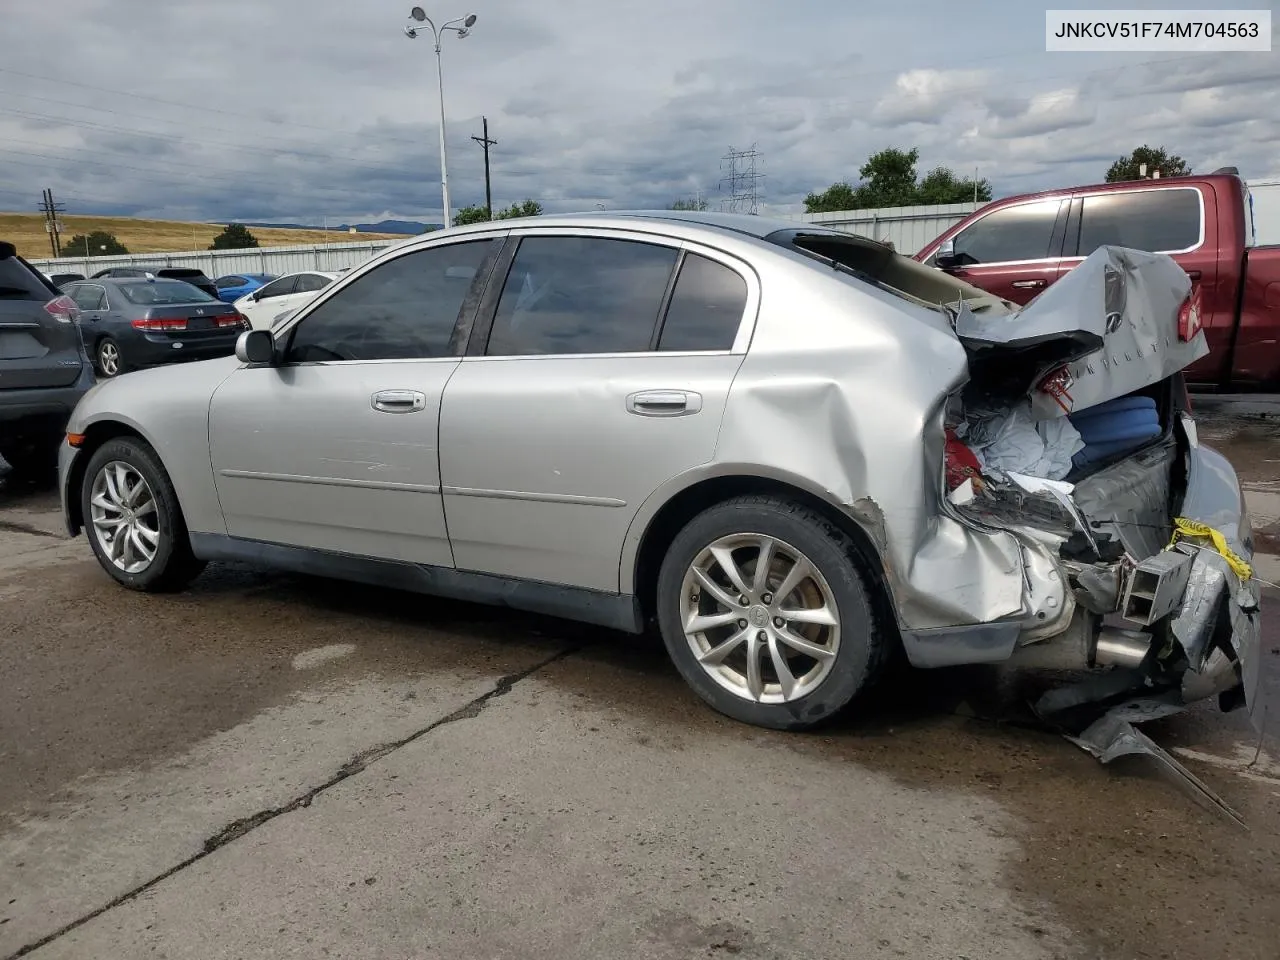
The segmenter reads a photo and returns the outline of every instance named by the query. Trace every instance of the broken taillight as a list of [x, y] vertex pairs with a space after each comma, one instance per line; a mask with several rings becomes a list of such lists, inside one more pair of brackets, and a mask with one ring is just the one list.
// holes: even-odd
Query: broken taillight
[[1044, 376], [1036, 386], [1039, 391], [1051, 397], [1065, 413], [1072, 413], [1074, 402], [1069, 390], [1074, 384], [1074, 380], [1067, 366], [1061, 366]]
[[1202, 314], [1200, 284], [1193, 284], [1191, 292], [1180, 308], [1178, 319], [1178, 337], [1181, 342], [1188, 342], [1193, 339], [1202, 328]]

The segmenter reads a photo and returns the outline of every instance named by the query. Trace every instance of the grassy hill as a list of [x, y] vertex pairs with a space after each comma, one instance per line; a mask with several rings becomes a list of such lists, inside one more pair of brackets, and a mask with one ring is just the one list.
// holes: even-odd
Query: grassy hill
[[[124, 217], [67, 216], [62, 219], [64, 243], [76, 235], [102, 230], [112, 233], [133, 254], [177, 252], [206, 249], [223, 228], [221, 224], [136, 219]], [[14, 243], [20, 255], [28, 259], [49, 258], [52, 254], [42, 214], [0, 213], [0, 239]], [[324, 243], [327, 234], [319, 230], [252, 227], [251, 231], [262, 247]], [[405, 238], [400, 234], [359, 233], [354, 235], [330, 231], [327, 235], [327, 242], [338, 242], [389, 239], [400, 240]]]

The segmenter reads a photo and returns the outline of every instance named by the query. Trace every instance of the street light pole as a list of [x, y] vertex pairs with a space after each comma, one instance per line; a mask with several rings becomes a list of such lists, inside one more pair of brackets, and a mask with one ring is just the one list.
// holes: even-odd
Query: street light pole
[[[434, 39], [434, 49], [437, 59], [437, 67], [440, 119], [439, 134], [441, 177], [445, 229], [452, 226], [452, 217], [448, 186], [446, 137], [445, 130], [445, 104], [444, 100], [441, 46], [441, 37], [446, 30], [451, 30], [461, 39], [468, 35], [477, 18], [474, 14], [447, 22], [438, 28], [434, 24], [426, 15], [422, 8], [414, 6], [411, 11], [410, 18], [417, 23], [425, 23], [431, 28]], [[416, 26], [405, 26], [405, 34], [411, 39], [416, 39], [418, 35]]]

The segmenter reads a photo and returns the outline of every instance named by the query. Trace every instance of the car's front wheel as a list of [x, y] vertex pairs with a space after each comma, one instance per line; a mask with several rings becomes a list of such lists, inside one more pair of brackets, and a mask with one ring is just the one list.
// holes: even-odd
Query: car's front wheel
[[686, 681], [713, 708], [738, 720], [769, 728], [794, 730], [813, 726], [833, 717], [873, 680], [886, 659], [887, 642], [876, 622], [869, 592], [851, 539], [821, 515], [801, 505], [776, 497], [746, 496], [715, 505], [692, 519], [671, 543], [659, 573], [657, 599], [659, 625], [669, 654]]
[[154, 450], [142, 440], [128, 437], [110, 440], [95, 451], [88, 462], [81, 491], [82, 514], [90, 543], [100, 564], [115, 580], [132, 589], [154, 592], [179, 589], [200, 573], [204, 565], [192, 555], [187, 531], [174, 487]]

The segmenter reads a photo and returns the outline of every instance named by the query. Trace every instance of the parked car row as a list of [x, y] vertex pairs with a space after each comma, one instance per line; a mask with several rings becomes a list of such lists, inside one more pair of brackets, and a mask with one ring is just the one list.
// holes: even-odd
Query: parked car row
[[[556, 216], [465, 226], [407, 239], [324, 286], [279, 318], [272, 314], [302, 281], [254, 291], [264, 316], [238, 335], [234, 355], [178, 369], [164, 366], [105, 382], [75, 408], [60, 455], [60, 491], [69, 532], [84, 532], [103, 570], [126, 588], [149, 591], [180, 589], [210, 561], [237, 560], [565, 616], [633, 633], [656, 627], [681, 675], [711, 707], [745, 722], [792, 730], [828, 720], [870, 686], [896, 650], [920, 667], [997, 662], [1084, 672], [1085, 683], [1052, 689], [1079, 738], [1125, 736], [1132, 717], [1163, 715], [1206, 698], [1260, 717], [1258, 586], [1247, 574], [1253, 539], [1234, 470], [1196, 437], [1180, 371], [1208, 352], [1186, 273], [1169, 257], [1103, 245], [1031, 304], [1021, 307], [860, 236], [763, 217], [673, 211]], [[1116, 442], [1086, 415], [1106, 409], [1108, 426], [1141, 413], [1142, 430], [1076, 461], [1084, 442]], [[1196, 540], [1205, 523], [1220, 540]]]

